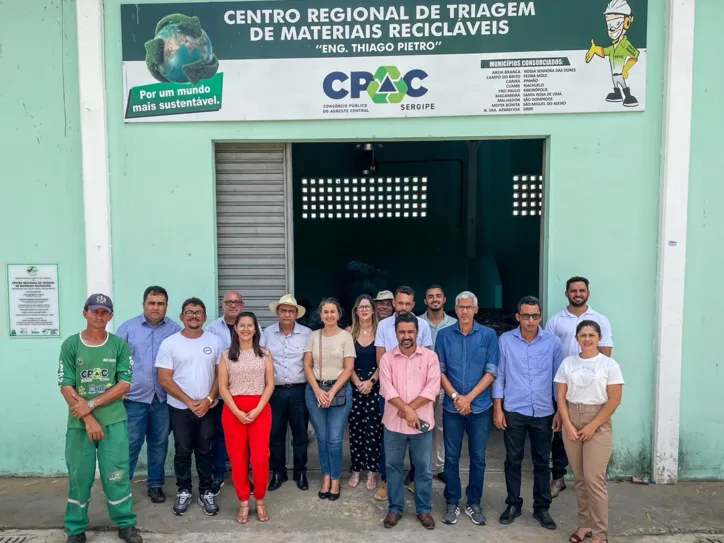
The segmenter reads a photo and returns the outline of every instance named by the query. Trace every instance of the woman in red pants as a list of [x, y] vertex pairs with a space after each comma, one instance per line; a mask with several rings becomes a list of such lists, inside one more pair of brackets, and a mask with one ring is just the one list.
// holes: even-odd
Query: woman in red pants
[[222, 416], [222, 423], [232, 470], [232, 478], [240, 505], [237, 522], [244, 524], [248, 523], [250, 494], [249, 469], [249, 450], [254, 480], [254, 495], [256, 502], [256, 514], [259, 521], [265, 522], [269, 519], [264, 502], [268, 482], [269, 466], [269, 440], [272, 420], [270, 407], [268, 403], [274, 389], [274, 368], [271, 356], [260, 348], [260, 337], [256, 316], [250, 312], [243, 312], [236, 317], [235, 328], [230, 349], [222, 354], [218, 367], [219, 389], [225, 404]]

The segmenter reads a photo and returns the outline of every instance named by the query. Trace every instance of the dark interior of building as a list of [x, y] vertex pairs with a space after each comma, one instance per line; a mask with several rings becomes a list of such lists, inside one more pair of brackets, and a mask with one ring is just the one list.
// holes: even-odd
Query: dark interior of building
[[495, 140], [475, 142], [457, 141], [426, 142], [294, 144], [293, 149], [295, 291], [315, 307], [324, 296], [337, 296], [348, 311], [358, 294], [394, 288], [405, 283], [418, 291], [416, 313], [424, 311], [423, 292], [431, 283], [443, 286], [448, 298], [447, 311], [453, 310], [455, 294], [470, 289], [480, 298], [480, 318], [494, 320], [512, 312], [519, 297], [538, 294], [540, 249], [543, 154], [544, 140]]

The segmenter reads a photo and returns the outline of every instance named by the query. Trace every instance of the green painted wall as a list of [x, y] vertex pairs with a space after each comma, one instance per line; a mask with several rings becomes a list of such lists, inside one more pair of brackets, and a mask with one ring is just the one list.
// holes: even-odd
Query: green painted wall
[[[0, 3], [0, 161], [3, 169], [0, 178], [0, 214], [3, 232], [0, 238], [0, 391], [6, 414], [0, 427], [0, 474], [50, 474], [65, 471], [63, 448], [66, 417], [65, 403], [57, 390], [58, 355], [62, 339], [8, 339], [8, 324], [6, 263], [59, 263], [61, 331], [64, 337], [76, 332], [83, 322], [82, 305], [85, 300], [85, 269], [80, 142], [75, 5], [67, 0], [6, 0]], [[54, 45], [41, 47], [41, 41]]]
[[719, 320], [716, 314], [716, 291], [721, 283], [722, 271], [724, 267], [724, 214], [722, 216], [724, 156], [721, 151], [721, 128], [724, 124], [724, 108], [721, 100], [724, 95], [724, 75], [721, 70], [711, 68], [720, 64], [720, 59], [710, 46], [719, 39], [720, 27], [716, 21], [724, 18], [724, 4], [716, 0], [699, 0], [696, 5], [696, 18], [693, 111], [688, 227], [681, 413], [680, 448], [680, 477], [690, 479], [724, 478], [724, 425], [720, 414], [724, 412], [724, 366], [721, 354], [713, 341], [719, 334]]
[[[120, 0], [105, 1], [108, 116], [116, 325], [139, 312], [142, 290], [153, 282], [169, 288], [172, 315], [177, 315], [184, 297], [197, 294], [211, 306], [216, 297], [213, 141], [294, 141], [518, 138], [548, 138], [545, 176], [549, 188], [544, 228], [544, 293], [548, 314], [564, 306], [563, 285], [568, 276], [582, 273], [592, 279], [593, 305], [611, 319], [615, 333], [615, 356], [622, 364], [627, 382], [623, 405], [616, 417], [613, 476], [649, 472], [654, 363], [653, 354], [659, 165], [664, 37], [664, 4], [652, 1], [649, 15], [647, 112], [628, 114], [487, 117], [356, 121], [124, 125], [119, 15]], [[11, 197], [0, 200], [2, 216], [13, 224], [25, 224], [29, 212], [34, 220], [12, 240], [3, 235], [0, 250], [4, 261], [44, 260], [61, 262], [63, 330], [66, 335], [82, 327], [78, 307], [85, 294], [74, 11], [72, 2], [7, 0], [0, 5], [1, 69], [12, 74], [12, 85], [1, 85], [0, 159], [4, 165], [2, 188]], [[9, 403], [24, 406], [0, 431], [0, 473], [55, 473], [64, 471], [63, 452], [64, 409], [55, 385], [58, 342], [34, 340], [26, 344], [7, 341], [6, 313], [0, 311], [0, 389]], [[39, 59], [33, 38], [41, 31], [63, 46], [51, 48]], [[30, 387], [32, 395], [16, 384], [20, 382]], [[5, 277], [0, 302], [5, 305]]]
[[[622, 114], [445, 118], [431, 119], [244, 123], [148, 124], [124, 125], [119, 14], [121, 0], [106, 1], [106, 48], [113, 220], [114, 285], [119, 322], [139, 311], [139, 296], [145, 286], [157, 281], [170, 290], [172, 312], [177, 315], [181, 299], [194, 293], [209, 302], [215, 299], [215, 250], [213, 142], [221, 140], [272, 141], [376, 140], [511, 137], [550, 137], [546, 177], [548, 185], [544, 292], [549, 313], [562, 308], [565, 279], [574, 274], [586, 274], [592, 281], [594, 306], [611, 318], [615, 332], [615, 355], [623, 366], [627, 383], [624, 403], [616, 417], [613, 475], [640, 474], [649, 472], [654, 364], [653, 352], [659, 168], [664, 38], [664, 3], [652, 2], [649, 15], [647, 112]], [[601, 100], [609, 90], [601, 88]]]

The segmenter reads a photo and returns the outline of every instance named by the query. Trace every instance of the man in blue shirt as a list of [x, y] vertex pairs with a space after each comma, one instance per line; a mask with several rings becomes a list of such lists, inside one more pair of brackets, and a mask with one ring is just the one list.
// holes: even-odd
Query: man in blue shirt
[[149, 286], [143, 294], [143, 314], [124, 322], [115, 334], [125, 340], [129, 345], [134, 362], [132, 386], [126, 397], [125, 404], [128, 420], [130, 459], [129, 472], [131, 479], [134, 474], [141, 449], [145, 439], [147, 443], [147, 461], [148, 465], [147, 492], [153, 503], [162, 503], [166, 499], [162, 489], [165, 482], [165, 464], [168, 447], [169, 423], [169, 411], [166, 403], [167, 395], [159, 383], [155, 362], [160, 345], [163, 340], [181, 330], [181, 326], [166, 316], [168, 305], [168, 295], [166, 290], [159, 286]]
[[487, 521], [480, 506], [483, 490], [486, 448], [491, 426], [491, 401], [489, 388], [497, 376], [499, 355], [497, 337], [494, 331], [475, 322], [474, 317], [478, 310], [478, 299], [473, 293], [466, 291], [457, 296], [455, 308], [459, 323], [441, 330], [437, 335], [435, 349], [441, 365], [441, 383], [445, 393], [443, 404], [443, 416], [446, 485], [444, 495], [446, 502], [446, 510], [442, 520], [445, 524], [456, 524], [460, 511], [458, 505], [462, 494], [459, 470], [459, 465], [464, 435], [467, 431], [470, 460], [469, 484], [466, 489], [467, 501], [466, 513], [475, 525], [486, 525]]
[[560, 340], [554, 334], [544, 331], [540, 326], [542, 315], [542, 306], [537, 298], [528, 295], [518, 303], [516, 317], [521, 326], [502, 335], [499, 342], [500, 356], [497, 378], [493, 386], [494, 410], [494, 424], [503, 431], [506, 450], [505, 473], [507, 491], [506, 508], [499, 520], [501, 524], [511, 524], [521, 513], [523, 501], [520, 496], [521, 480], [521, 469], [524, 453], [526, 434], [530, 437], [531, 453], [534, 469], [534, 492], [533, 515], [545, 529], [554, 530], [557, 526], [548, 511], [551, 503], [549, 462], [554, 421], [553, 399], [555, 392], [553, 379], [563, 359], [563, 352]]

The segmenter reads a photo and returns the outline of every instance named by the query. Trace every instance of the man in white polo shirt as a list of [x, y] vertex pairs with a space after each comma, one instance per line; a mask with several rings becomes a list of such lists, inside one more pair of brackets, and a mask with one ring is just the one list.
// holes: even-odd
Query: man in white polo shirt
[[[578, 323], [584, 320], [593, 320], [601, 326], [602, 338], [599, 344], [599, 351], [606, 356], [611, 356], [613, 345], [612, 329], [609, 320], [603, 315], [593, 310], [587, 303], [590, 295], [589, 282], [585, 277], [576, 276], [571, 278], [567, 281], [565, 295], [569, 302], [566, 308], [552, 316], [546, 324], [545, 330], [556, 335], [561, 341], [565, 357], [579, 355], [580, 347], [575, 337], [575, 333]], [[552, 498], [557, 497], [566, 487], [565, 478], [568, 461], [564, 447], [561, 432], [556, 432], [553, 437], [552, 450], [552, 471], [551, 494]]]
[[198, 502], [208, 516], [216, 515], [219, 510], [212, 488], [213, 481], [211, 444], [214, 436], [214, 419], [210, 409], [217, 403], [218, 387], [216, 368], [223, 348], [218, 337], [202, 330], [206, 319], [206, 307], [199, 298], [190, 298], [183, 303], [180, 318], [185, 328], [161, 342], [155, 365], [158, 369], [159, 383], [167, 391], [170, 425], [175, 443], [174, 467], [179, 491], [172, 511], [177, 515], [184, 515], [192, 500], [192, 483], [191, 466], [193, 453], [199, 478], [199, 493]]
[[[379, 322], [375, 339], [376, 355], [378, 367], [381, 359], [385, 352], [390, 351], [399, 346], [395, 328], [395, 316], [413, 312], [415, 305], [415, 292], [410, 286], [401, 286], [396, 290], [393, 304], [396, 311], [393, 315]], [[416, 316], [419, 328], [416, 342], [420, 346], [432, 349], [433, 345], [431, 330], [427, 321]], [[385, 463], [384, 442], [382, 446], [379, 470], [382, 481], [375, 496], [376, 500], [383, 501], [387, 499], [386, 471]], [[406, 485], [414, 481], [414, 465], [411, 464], [411, 468], [405, 480]], [[380, 407], [383, 414], [385, 401], [380, 394]]]

